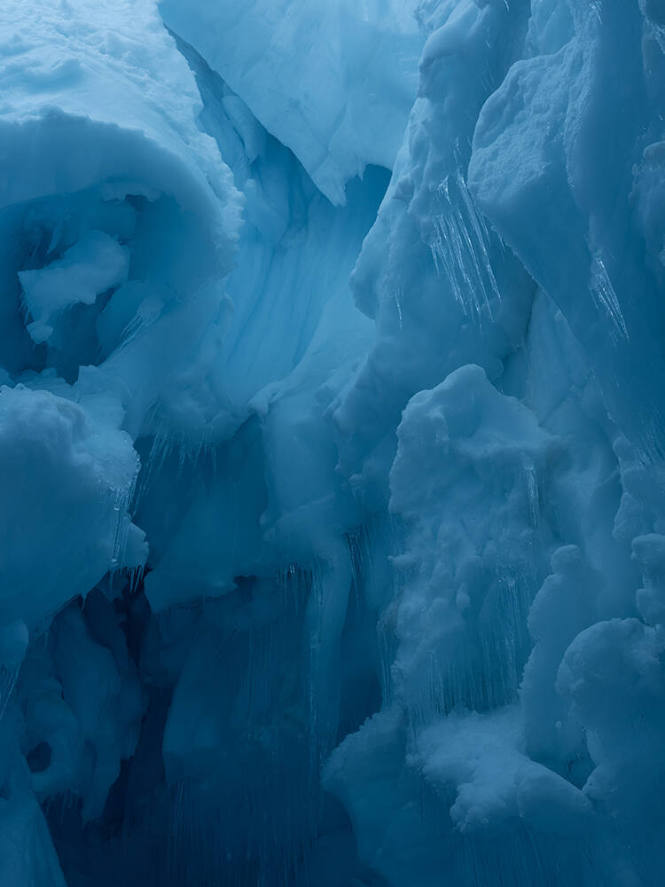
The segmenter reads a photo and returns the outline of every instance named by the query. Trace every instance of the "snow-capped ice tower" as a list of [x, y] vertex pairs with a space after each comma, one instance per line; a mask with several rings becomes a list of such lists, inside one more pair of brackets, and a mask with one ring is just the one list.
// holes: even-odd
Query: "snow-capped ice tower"
[[34, 887], [662, 887], [665, 872], [665, 2], [653, 0], [3, 0], [0, 23], [0, 886]]

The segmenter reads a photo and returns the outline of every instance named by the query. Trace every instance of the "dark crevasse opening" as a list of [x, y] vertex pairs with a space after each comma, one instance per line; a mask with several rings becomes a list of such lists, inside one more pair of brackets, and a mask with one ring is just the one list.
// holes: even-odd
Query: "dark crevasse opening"
[[[38, 642], [51, 653], [51, 681], [61, 681], [61, 707], [73, 706], [86, 688], [77, 686], [69, 668], [88, 652], [69, 626], [85, 624], [86, 641], [124, 664], [127, 682], [115, 698], [117, 708], [101, 705], [100, 718], [119, 718], [119, 711], [130, 714], [130, 677], [140, 705], [132, 714], [137, 739], [131, 755], [116, 763], [117, 777], [108, 787], [103, 806], [91, 817], [77, 791], [50, 791], [43, 808], [68, 886], [127, 885], [382, 884], [359, 860], [351, 822], [338, 800], [320, 788], [320, 769], [326, 751], [321, 742], [336, 744], [380, 707], [378, 650], [372, 648], [371, 614], [366, 609], [360, 577], [354, 576], [340, 649], [341, 661], [355, 664], [351, 672], [330, 683], [329, 692], [337, 696], [338, 724], [335, 737], [317, 736], [303, 626], [315, 576], [292, 565], [272, 581], [236, 576], [236, 589], [220, 599], [152, 615], [140, 581], [124, 587], [112, 607], [97, 588], [57, 617], [46, 639]], [[25, 757], [33, 774], [69, 767], [95, 771], [105, 750], [94, 733], [77, 748], [75, 734], [62, 741], [71, 754], [50, 747], [29, 718], [36, 705], [20, 686], [32, 746]], [[99, 670], [82, 704], [93, 709], [109, 686], [111, 675]], [[26, 676], [35, 660], [46, 655], [28, 650]], [[95, 731], [107, 732], [116, 726], [101, 721]]]

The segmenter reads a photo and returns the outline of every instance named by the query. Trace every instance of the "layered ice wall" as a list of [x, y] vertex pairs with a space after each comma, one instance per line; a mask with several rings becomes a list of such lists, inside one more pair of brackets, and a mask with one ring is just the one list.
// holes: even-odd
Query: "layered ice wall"
[[417, 62], [424, 39], [415, 17], [417, 0], [260, 0], [248, 4], [237, 0], [214, 4], [206, 0], [161, 0], [160, 9], [169, 27], [194, 46], [242, 99], [270, 133], [294, 152], [319, 190], [335, 204], [344, 204], [346, 181], [362, 172], [368, 163], [388, 167], [392, 166], [417, 85]]
[[255, 0], [66, 0], [8, 0], [0, 11], [0, 281], [0, 748], [0, 883], [20, 887], [359, 887], [570, 887], [658, 887], [665, 878], [665, 758], [665, 426], [663, 418], [665, 241], [665, 7], [657, 0]]

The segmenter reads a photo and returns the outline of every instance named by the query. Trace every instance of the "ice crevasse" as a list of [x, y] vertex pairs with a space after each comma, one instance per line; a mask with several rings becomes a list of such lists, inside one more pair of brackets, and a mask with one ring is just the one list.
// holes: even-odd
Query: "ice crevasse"
[[6, 0], [0, 11], [0, 881], [10, 887], [499, 887], [658, 887], [665, 878], [665, 417], [661, 400], [665, 371], [665, 6], [658, 0], [77, 0]]

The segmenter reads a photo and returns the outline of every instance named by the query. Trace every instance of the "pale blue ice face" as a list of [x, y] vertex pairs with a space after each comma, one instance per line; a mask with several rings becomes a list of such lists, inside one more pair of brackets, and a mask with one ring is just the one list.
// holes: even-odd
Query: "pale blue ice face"
[[656, 0], [260, 0], [3, 0], [0, 20], [0, 887], [660, 887], [665, 881], [665, 417], [661, 400], [665, 384], [665, 5]]

